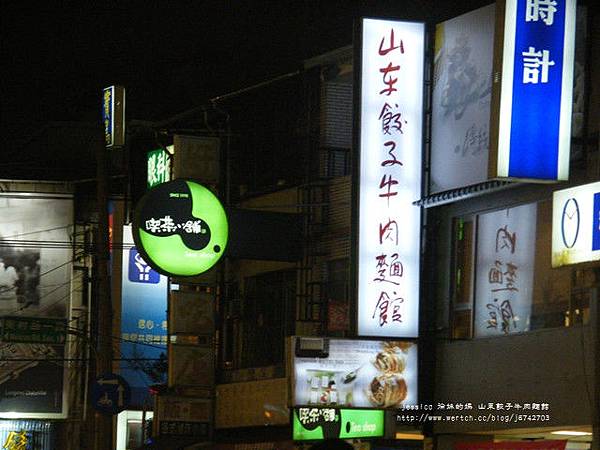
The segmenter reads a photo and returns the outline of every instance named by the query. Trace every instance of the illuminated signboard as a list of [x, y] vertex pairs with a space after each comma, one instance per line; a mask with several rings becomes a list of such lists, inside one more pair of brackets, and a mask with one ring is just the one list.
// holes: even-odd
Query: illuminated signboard
[[576, 0], [506, 0], [504, 6], [503, 25], [496, 30], [498, 38], [503, 35], [498, 61], [502, 66], [495, 69], [495, 75], [494, 96], [496, 100], [492, 133], [490, 163], [490, 176], [537, 180], [567, 180], [569, 169], [570, 137], [573, 83]]
[[359, 164], [357, 180], [358, 221], [357, 242], [358, 334], [367, 336], [416, 337], [418, 333], [421, 210], [412, 203], [421, 197], [423, 73], [424, 61], [424, 24], [420, 23], [369, 19], [362, 19], [362, 26], [359, 112]]
[[552, 248], [552, 267], [558, 267], [571, 264], [600, 260], [600, 181], [589, 184], [554, 192], [553, 199]]
[[384, 410], [359, 410], [324, 408], [295, 408], [293, 416], [293, 440], [318, 440], [339, 438], [341, 439], [379, 437], [384, 436]]
[[147, 153], [147, 187], [150, 188], [165, 182], [170, 181], [171, 177], [171, 162], [173, 146], [168, 146], [167, 150], [163, 149], [159, 149], [153, 150]]
[[[148, 386], [161, 382], [166, 382], [166, 369], [164, 375], [157, 370], [153, 371], [154, 381], [149, 375], [149, 370], [144, 366], [137, 363], [136, 359], [146, 360], [148, 365], [159, 366], [161, 355], [165, 357], [167, 350], [167, 289], [168, 281], [167, 277], [154, 271], [144, 260], [133, 244], [131, 226], [123, 226], [123, 239], [121, 285], [121, 353], [120, 374], [127, 382], [131, 389], [131, 406], [142, 407], [150, 398]], [[163, 380], [158, 379], [161, 375]]]
[[124, 146], [125, 140], [125, 89], [120, 86], [111, 86], [103, 89], [103, 99], [102, 118], [104, 129], [106, 147]]
[[220, 258], [224, 253], [228, 238], [228, 224], [226, 214], [220, 202], [210, 190], [194, 181], [179, 179], [155, 186], [142, 197], [136, 207], [133, 228], [133, 235], [136, 247], [146, 262], [160, 274], [176, 276], [194, 276], [209, 270]]
[[[397, 408], [404, 404], [417, 404], [417, 344], [407, 341], [388, 341], [335, 339], [328, 339], [328, 356], [322, 358], [296, 355], [293, 359], [293, 404], [298, 406], [341, 407], [350, 408], [354, 407], [378, 409]], [[295, 337], [293, 341], [294, 348], [298, 340], [303, 338]]]

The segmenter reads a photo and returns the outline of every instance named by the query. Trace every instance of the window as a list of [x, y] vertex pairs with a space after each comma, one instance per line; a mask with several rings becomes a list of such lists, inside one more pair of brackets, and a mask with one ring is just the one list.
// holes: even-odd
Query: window
[[598, 285], [600, 271], [598, 267], [575, 266], [551, 269], [552, 201], [541, 201], [500, 210], [456, 218], [453, 224], [453, 243], [451, 309], [451, 332], [453, 338], [501, 336], [525, 332], [542, 328], [569, 326], [588, 323], [590, 299]]
[[296, 274], [295, 270], [286, 270], [265, 273], [255, 276], [246, 278], [244, 292], [242, 344], [241, 359], [242, 368], [283, 364], [285, 351], [285, 337], [293, 334], [293, 330], [295, 310]]

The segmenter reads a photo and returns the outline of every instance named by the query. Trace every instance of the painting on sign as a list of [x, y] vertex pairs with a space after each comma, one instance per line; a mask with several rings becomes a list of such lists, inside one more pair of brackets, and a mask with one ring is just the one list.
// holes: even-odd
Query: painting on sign
[[535, 251], [537, 204], [528, 204], [523, 206], [479, 215], [478, 221], [477, 244], [476, 305], [475, 332], [476, 337], [506, 335], [528, 331], [530, 327]]

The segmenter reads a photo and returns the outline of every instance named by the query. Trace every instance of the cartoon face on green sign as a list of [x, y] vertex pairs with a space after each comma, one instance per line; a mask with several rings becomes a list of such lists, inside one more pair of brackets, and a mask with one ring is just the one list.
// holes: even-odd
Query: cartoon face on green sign
[[228, 224], [226, 214], [220, 202], [212, 192], [194, 181], [180, 179], [158, 185], [146, 193], [139, 202], [136, 208], [133, 226], [133, 235], [136, 246], [146, 262], [155, 270], [165, 275], [186, 277], [198, 275], [210, 269], [224, 253], [228, 238]]

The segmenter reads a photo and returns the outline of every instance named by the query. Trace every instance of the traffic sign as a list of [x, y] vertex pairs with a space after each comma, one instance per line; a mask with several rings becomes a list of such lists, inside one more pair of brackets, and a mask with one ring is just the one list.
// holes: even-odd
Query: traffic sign
[[108, 373], [97, 378], [92, 388], [92, 403], [94, 408], [99, 411], [106, 414], [115, 415], [127, 408], [130, 402], [131, 396], [131, 391], [129, 385], [121, 376], [112, 373]]

